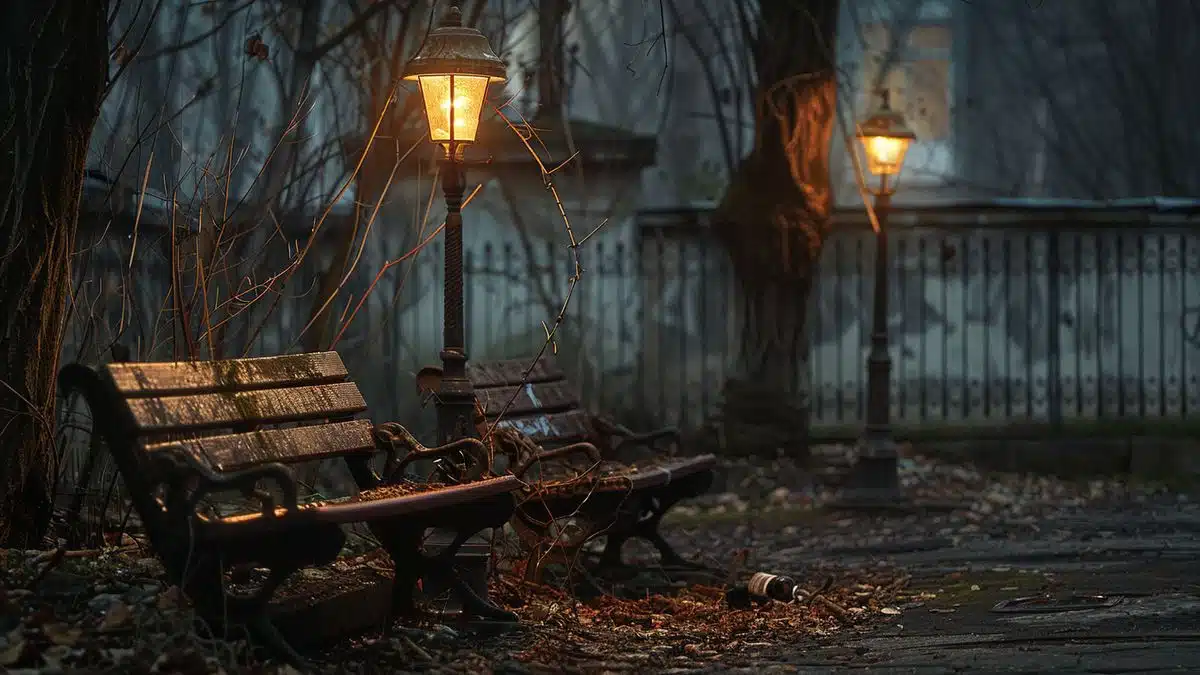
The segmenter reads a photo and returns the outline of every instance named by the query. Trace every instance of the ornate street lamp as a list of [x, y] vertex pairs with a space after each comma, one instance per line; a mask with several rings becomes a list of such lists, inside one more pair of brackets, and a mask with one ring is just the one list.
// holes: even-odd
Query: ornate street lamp
[[462, 154], [466, 145], [475, 141], [488, 85], [507, 80], [505, 63], [494, 53], [486, 37], [476, 29], [462, 26], [461, 10], [451, 5], [439, 26], [428, 35], [423, 45], [405, 67], [403, 79], [417, 81], [423, 101], [431, 141], [441, 146], [443, 153], [441, 163], [442, 186], [447, 210], [445, 222], [444, 308], [444, 344], [440, 355], [443, 366], [443, 377], [437, 402], [438, 418], [438, 443], [442, 444], [473, 434], [474, 392], [466, 373], [464, 314], [463, 243], [461, 209], [464, 196], [466, 163]]
[[915, 136], [900, 113], [891, 109], [887, 90], [880, 90], [880, 107], [858, 126], [857, 136], [863, 144], [869, 172], [879, 177], [879, 188], [873, 191], [875, 197], [874, 208], [878, 223], [874, 276], [872, 328], [867, 366], [868, 375], [866, 421], [858, 449], [858, 460], [852, 485], [843, 495], [844, 506], [900, 506], [908, 501], [900, 488], [898, 472], [898, 454], [890, 423], [890, 387], [891, 361], [889, 353], [888, 318], [888, 235], [887, 220], [897, 177], [902, 168], [906, 153]]

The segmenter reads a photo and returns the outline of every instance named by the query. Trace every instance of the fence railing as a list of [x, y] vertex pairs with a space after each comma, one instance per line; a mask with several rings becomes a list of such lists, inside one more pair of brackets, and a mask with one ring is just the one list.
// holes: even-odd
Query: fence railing
[[[1200, 413], [1200, 233], [1191, 214], [1151, 209], [1062, 209], [993, 207], [901, 211], [895, 215], [890, 283], [894, 420], [909, 425], [1044, 422], [1120, 419], [1195, 419]], [[738, 297], [725, 253], [708, 234], [704, 211], [643, 212], [633, 240], [615, 234], [588, 244], [580, 255], [586, 273], [573, 296], [556, 341], [557, 355], [581, 386], [585, 400], [603, 409], [689, 426], [712, 414], [726, 378], [733, 376], [738, 345]], [[337, 346], [377, 413], [410, 420], [419, 415], [412, 373], [436, 359], [441, 343], [441, 248], [436, 242], [417, 257], [412, 269], [396, 268], [374, 291]], [[837, 428], [860, 425], [865, 403], [865, 361], [874, 241], [859, 216], [844, 214], [825, 248], [810, 311], [811, 355], [806, 384], [814, 428]], [[519, 357], [536, 352], [557, 317], [573, 271], [572, 259], [561, 242], [468, 241], [466, 297], [468, 352], [475, 359]], [[170, 277], [165, 261], [148, 256], [129, 269], [128, 256], [118, 245], [109, 254], [99, 249], [83, 274], [115, 284], [123, 277], [138, 299], [133, 305], [113, 298], [95, 304], [110, 321], [141, 322], [125, 334], [172, 339], [162, 315]], [[257, 334], [250, 353], [294, 352], [312, 306], [315, 270], [304, 267]], [[344, 319], [379, 271], [365, 264], [346, 285], [333, 313]], [[74, 359], [80, 330], [68, 342], [64, 357]], [[170, 349], [140, 356], [168, 357]]]
[[[1192, 210], [1035, 207], [932, 209], [901, 213], [894, 217], [889, 281], [893, 370], [892, 413], [896, 423], [912, 425], [1042, 422], [1057, 424], [1087, 420], [1193, 418], [1200, 414], [1200, 235]], [[688, 423], [710, 411], [721, 382], [730, 375], [737, 334], [729, 266], [705, 232], [704, 213], [673, 212], [644, 215], [642, 255], [668, 260], [647, 294], [646, 352], [656, 354], [656, 371], [644, 373], [653, 391], [647, 400], [666, 418]], [[845, 213], [826, 245], [810, 307], [810, 405], [814, 427], [858, 426], [864, 417], [865, 360], [873, 276], [874, 239], [861, 218]]]

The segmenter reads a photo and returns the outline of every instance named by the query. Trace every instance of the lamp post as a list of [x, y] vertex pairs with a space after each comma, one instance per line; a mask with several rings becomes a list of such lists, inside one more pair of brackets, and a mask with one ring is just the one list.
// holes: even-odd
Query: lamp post
[[476, 29], [462, 26], [461, 10], [451, 5], [438, 27], [431, 31], [422, 46], [405, 67], [403, 79], [418, 81], [431, 141], [441, 147], [441, 179], [447, 211], [445, 222], [444, 307], [443, 348], [440, 354], [444, 373], [437, 402], [438, 443], [442, 444], [474, 434], [474, 391], [466, 372], [464, 321], [463, 239], [461, 210], [465, 188], [464, 146], [475, 141], [488, 84], [507, 81], [505, 63], [494, 53], [486, 37]]
[[875, 196], [874, 209], [878, 222], [873, 295], [872, 330], [866, 367], [868, 376], [866, 422], [858, 447], [858, 458], [851, 488], [843, 494], [843, 506], [900, 506], [908, 501], [899, 485], [897, 449], [890, 423], [890, 385], [891, 365], [888, 330], [888, 235], [887, 220], [897, 177], [901, 170], [908, 149], [915, 136], [900, 113], [891, 109], [887, 90], [881, 90], [879, 108], [859, 125], [857, 135], [864, 147], [869, 173], [879, 177], [878, 189], [873, 191]]

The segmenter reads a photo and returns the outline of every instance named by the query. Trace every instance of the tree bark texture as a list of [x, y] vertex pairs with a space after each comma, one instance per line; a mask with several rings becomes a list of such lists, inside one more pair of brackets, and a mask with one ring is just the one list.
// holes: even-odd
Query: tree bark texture
[[55, 387], [82, 184], [89, 143], [106, 84], [108, 71], [107, 0], [5, 0], [0, 6], [0, 141], [0, 294], [0, 319], [5, 327], [0, 339], [0, 548], [38, 546], [51, 516]]
[[746, 379], [783, 394], [796, 394], [807, 377], [806, 307], [822, 245], [828, 229], [832, 200], [828, 157], [836, 104], [834, 56], [838, 0], [807, 0], [794, 2], [764, 2], [750, 47], [758, 82], [754, 93], [755, 137], [751, 151], [738, 165], [714, 215], [715, 230], [730, 256], [742, 301], [742, 340], [739, 370]]

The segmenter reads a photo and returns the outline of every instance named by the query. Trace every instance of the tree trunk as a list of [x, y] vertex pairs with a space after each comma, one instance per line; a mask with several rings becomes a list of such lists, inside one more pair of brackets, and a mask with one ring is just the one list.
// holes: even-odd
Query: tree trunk
[[[778, 415], [762, 410], [766, 418], [780, 418], [803, 434], [808, 426], [803, 406], [794, 404], [806, 394], [808, 345], [806, 326], [808, 299], [829, 221], [832, 201], [828, 157], [836, 104], [834, 56], [838, 0], [807, 0], [803, 2], [763, 3], [752, 51], [757, 77], [755, 97], [755, 140], [750, 153], [739, 164], [713, 217], [718, 236], [728, 251], [742, 297], [742, 331], [738, 370], [745, 381], [733, 390], [758, 389], [757, 401], [778, 400], [781, 404]], [[747, 408], [728, 400], [726, 405]]]
[[0, 344], [0, 547], [33, 547], [40, 543], [51, 514], [55, 380], [58, 365], [80, 198], [89, 142], [107, 80], [107, 2], [96, 0], [8, 0], [0, 5], [0, 37], [3, 43], [0, 65], [5, 79], [0, 94], [0, 182], [3, 197], [0, 208], [0, 316], [6, 325]]

